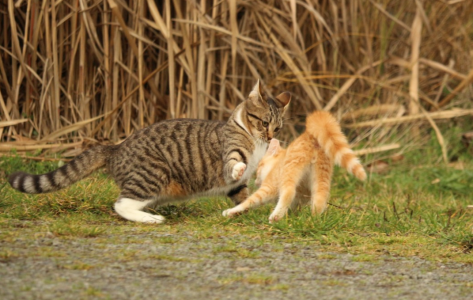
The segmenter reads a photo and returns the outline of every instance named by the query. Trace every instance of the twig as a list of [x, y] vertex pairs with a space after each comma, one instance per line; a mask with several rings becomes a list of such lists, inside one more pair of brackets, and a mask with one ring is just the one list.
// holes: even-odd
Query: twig
[[448, 103], [461, 91], [470, 83], [473, 81], [473, 68], [468, 75], [455, 89], [440, 102], [438, 106], [441, 107], [445, 106]]
[[62, 144], [64, 143], [48, 144], [30, 144], [8, 143], [4, 143], [0, 144], [0, 152], [8, 152], [13, 150], [22, 151], [28, 151], [44, 149], [48, 149], [60, 147], [66, 147], [66, 148], [78, 146], [82, 144], [82, 141], [79, 142], [71, 143]]
[[[420, 120], [427, 117], [423, 113], [419, 114], [393, 118], [388, 118], [380, 119], [352, 124], [344, 126], [348, 128], [353, 128], [372, 127], [382, 125], [394, 125], [402, 123], [415, 121]], [[473, 109], [464, 109], [466, 110], [458, 109], [453, 109], [448, 111], [436, 112], [426, 114], [433, 119], [449, 119], [469, 115], [473, 115]]]
[[398, 144], [388, 144], [390, 145], [386, 145], [377, 147], [367, 148], [353, 151], [358, 156], [370, 154], [387, 151], [400, 148], [400, 145]]
[[18, 154], [12, 155], [14, 154], [2, 154], [2, 156], [13, 157], [20, 157], [24, 159], [32, 160], [37, 161], [62, 161], [67, 162], [73, 159], [57, 158], [52, 158], [38, 157], [34, 157]]
[[0, 128], [1, 128], [9, 126], [13, 126], [18, 124], [23, 123], [28, 121], [28, 119], [17, 119], [19, 120], [2, 121], [0, 121]]

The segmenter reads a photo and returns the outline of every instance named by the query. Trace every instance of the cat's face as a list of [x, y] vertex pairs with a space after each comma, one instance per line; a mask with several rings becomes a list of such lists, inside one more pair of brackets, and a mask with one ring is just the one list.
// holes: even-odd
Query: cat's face
[[290, 92], [283, 92], [274, 99], [268, 97], [262, 93], [261, 87], [259, 80], [249, 95], [246, 107], [247, 114], [247, 122], [250, 132], [254, 138], [263, 142], [269, 143], [274, 136], [279, 132], [283, 125], [283, 117], [291, 98]]
[[280, 164], [280, 161], [283, 157], [283, 151], [286, 151], [280, 147], [280, 142], [276, 139], [272, 139], [264, 156], [261, 160], [258, 165], [256, 179], [255, 184], [259, 187], [266, 178], [270, 172], [272, 170]]

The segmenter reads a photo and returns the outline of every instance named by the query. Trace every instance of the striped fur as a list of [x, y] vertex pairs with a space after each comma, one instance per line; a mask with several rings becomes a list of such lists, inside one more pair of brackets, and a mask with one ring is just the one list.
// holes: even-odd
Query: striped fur
[[334, 117], [329, 113], [325, 111], [316, 111], [307, 117], [306, 124], [306, 132], [315, 138], [326, 154], [335, 164], [347, 169], [348, 172], [363, 181], [366, 179], [366, 173], [363, 167], [351, 148], [350, 148], [347, 140], [341, 129], [340, 125]]
[[22, 192], [31, 194], [52, 192], [64, 188], [89, 175], [95, 170], [105, 165], [106, 159], [113, 151], [116, 146], [98, 146], [84, 152], [78, 156], [72, 161], [56, 170], [46, 174], [40, 175], [32, 175], [22, 172], [15, 172], [9, 176], [9, 182], [12, 187]]
[[154, 124], [133, 134], [122, 143], [115, 146], [98, 146], [81, 154], [64, 166], [48, 174], [34, 175], [18, 172], [11, 175], [9, 181], [12, 187], [25, 193], [42, 193], [54, 191], [68, 186], [88, 175], [98, 168], [105, 166], [122, 191], [115, 205], [115, 211], [125, 219], [139, 222], [160, 223], [164, 220], [161, 216], [152, 215], [143, 211], [144, 207], [153, 203], [159, 205], [200, 195], [228, 195], [238, 204], [248, 195], [247, 182], [255, 169], [274, 133], [283, 125], [282, 118], [290, 99], [290, 93], [283, 93], [273, 99], [262, 96], [261, 87], [258, 81], [247, 100], [237, 107], [227, 122], [186, 119], [169, 120]]
[[236, 207], [223, 212], [223, 216], [232, 216], [275, 199], [279, 198], [277, 205], [270, 217], [270, 221], [277, 221], [285, 215], [289, 207], [293, 207], [299, 203], [294, 201], [296, 196], [303, 202], [310, 201], [312, 214], [321, 213], [325, 210], [328, 201], [334, 164], [340, 165], [362, 181], [366, 179], [366, 174], [359, 160], [350, 149], [346, 138], [343, 134], [337, 121], [329, 112], [317, 111], [307, 117], [306, 124], [306, 131], [289, 145], [287, 149], [281, 148], [277, 140], [272, 140], [266, 154], [258, 165], [256, 184], [261, 185], [259, 189], [247, 199]]

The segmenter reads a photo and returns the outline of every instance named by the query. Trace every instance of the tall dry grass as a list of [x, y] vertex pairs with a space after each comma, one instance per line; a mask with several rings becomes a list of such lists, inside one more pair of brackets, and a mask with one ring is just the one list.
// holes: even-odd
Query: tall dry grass
[[257, 78], [261, 78], [268, 93], [274, 94], [287, 89], [294, 94], [285, 139], [297, 134], [299, 118], [314, 109], [330, 110], [356, 134], [355, 143], [363, 142], [365, 147], [391, 142], [394, 135], [400, 139], [411, 129], [410, 122], [424, 120], [436, 131], [442, 144], [442, 134], [436, 123], [440, 116], [470, 115], [473, 74], [473, 0], [448, 0], [403, 1], [391, 0], [315, 0], [257, 1], [250, 0], [208, 1], [166, 0], [161, 1], [99, 0], [40, 1], [36, 0], [2, 0], [0, 7], [0, 127], [1, 152], [15, 147], [54, 147], [59, 141], [79, 144], [85, 138], [118, 141], [140, 128], [160, 120], [179, 117], [223, 120], [246, 95]]

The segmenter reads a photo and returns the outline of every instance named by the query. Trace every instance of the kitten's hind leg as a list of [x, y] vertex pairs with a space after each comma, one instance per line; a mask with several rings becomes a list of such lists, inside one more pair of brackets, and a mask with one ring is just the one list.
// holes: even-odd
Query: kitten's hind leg
[[277, 205], [272, 213], [269, 218], [270, 223], [278, 221], [282, 219], [286, 214], [294, 199], [296, 195], [296, 190], [298, 185], [303, 177], [307, 171], [307, 167], [308, 161], [299, 157], [295, 157], [298, 159], [292, 159], [287, 155], [284, 166], [284, 172], [282, 172], [282, 177], [280, 189], [280, 193]]
[[313, 166], [312, 172], [311, 193], [311, 211], [312, 215], [319, 214], [323, 213], [327, 206], [328, 201], [330, 193], [331, 180], [333, 171], [333, 165], [329, 158], [323, 153], [319, 153], [317, 161]]
[[160, 224], [164, 222], [165, 218], [160, 215], [154, 215], [143, 211], [144, 208], [154, 200], [144, 200], [146, 201], [130, 199], [132, 198], [121, 197], [117, 201], [114, 206], [116, 212], [122, 217], [127, 220], [136, 222], [149, 223]]

